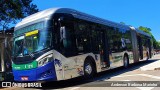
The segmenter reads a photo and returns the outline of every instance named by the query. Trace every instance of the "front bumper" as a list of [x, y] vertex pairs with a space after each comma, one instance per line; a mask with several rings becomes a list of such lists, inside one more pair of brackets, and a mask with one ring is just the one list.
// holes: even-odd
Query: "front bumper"
[[[37, 68], [26, 70], [15, 70], [13, 69], [14, 80], [17, 81], [51, 81], [49, 80], [56, 81], [57, 79], [55, 70], [54, 63], [55, 62], [50, 62], [45, 65]], [[28, 79], [24, 79], [24, 77], [26, 78]]]

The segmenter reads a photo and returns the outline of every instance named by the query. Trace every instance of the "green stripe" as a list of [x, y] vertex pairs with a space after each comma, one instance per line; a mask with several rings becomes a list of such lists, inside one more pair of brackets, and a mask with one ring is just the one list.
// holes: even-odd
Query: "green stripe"
[[13, 63], [12, 66], [13, 69], [18, 70], [24, 70], [36, 68], [38, 65], [37, 61], [33, 61], [32, 63], [26, 64], [17, 65]]

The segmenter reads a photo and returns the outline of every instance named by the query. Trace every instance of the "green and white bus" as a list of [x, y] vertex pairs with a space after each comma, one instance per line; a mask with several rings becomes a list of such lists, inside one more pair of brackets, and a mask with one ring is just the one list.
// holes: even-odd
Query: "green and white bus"
[[92, 77], [96, 73], [119, 67], [123, 66], [126, 67], [130, 64], [145, 60], [151, 59], [151, 52], [152, 48], [151, 36], [144, 32], [129, 26], [102, 19], [97, 17], [80, 12], [72, 9], [64, 8], [52, 8], [37, 13], [32, 15], [25, 18], [15, 26], [14, 35], [14, 40], [12, 62], [12, 67], [15, 81], [38, 81], [42, 80], [44, 81], [53, 80], [55, 81], [60, 80], [64, 80], [74, 78], [79, 76]]

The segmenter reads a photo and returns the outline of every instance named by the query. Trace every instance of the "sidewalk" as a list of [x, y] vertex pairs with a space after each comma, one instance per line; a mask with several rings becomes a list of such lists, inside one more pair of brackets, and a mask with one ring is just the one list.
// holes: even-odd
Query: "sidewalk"
[[158, 60], [154, 62], [141, 67], [140, 70], [142, 71], [155, 70], [160, 70], [160, 54], [158, 54], [152, 57], [154, 58], [151, 59], [156, 59]]

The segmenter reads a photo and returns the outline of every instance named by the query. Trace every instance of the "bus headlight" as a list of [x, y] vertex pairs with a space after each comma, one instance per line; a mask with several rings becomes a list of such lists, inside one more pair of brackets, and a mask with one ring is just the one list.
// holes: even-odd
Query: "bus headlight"
[[53, 54], [49, 54], [51, 55], [48, 55], [44, 57], [38, 61], [38, 67], [42, 66], [48, 63], [49, 61], [50, 63], [53, 59]]

